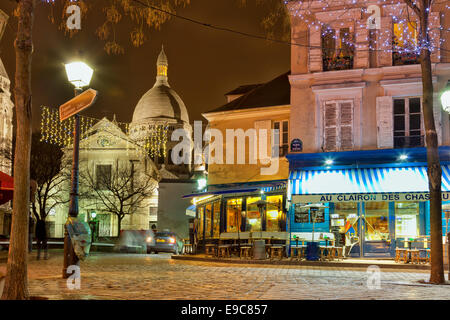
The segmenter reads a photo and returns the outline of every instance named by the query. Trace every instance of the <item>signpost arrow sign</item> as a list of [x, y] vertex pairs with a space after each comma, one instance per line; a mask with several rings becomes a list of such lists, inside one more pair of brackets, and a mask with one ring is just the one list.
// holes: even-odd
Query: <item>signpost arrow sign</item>
[[70, 117], [75, 114], [76, 114], [92, 105], [95, 101], [98, 93], [97, 91], [92, 89], [88, 89], [74, 98], [70, 100], [64, 104], [60, 106], [59, 110], [60, 116], [60, 122]]

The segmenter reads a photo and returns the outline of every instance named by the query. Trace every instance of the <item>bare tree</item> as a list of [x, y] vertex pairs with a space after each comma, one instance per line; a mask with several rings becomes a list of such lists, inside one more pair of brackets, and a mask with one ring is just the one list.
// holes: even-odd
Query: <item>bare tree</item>
[[156, 171], [152, 171], [152, 174], [138, 172], [135, 167], [133, 162], [119, 165], [117, 161], [115, 167], [108, 166], [103, 170], [98, 169], [94, 171], [89, 169], [85, 170], [80, 170], [80, 179], [85, 188], [81, 193], [80, 197], [89, 207], [89, 203], [96, 208], [101, 207], [106, 211], [117, 216], [118, 236], [120, 233], [122, 220], [128, 215], [129, 216], [148, 206], [146, 200], [153, 195], [157, 185], [157, 180]]
[[[28, 220], [30, 191], [30, 163], [32, 124], [32, 106], [31, 74], [33, 46], [33, 29], [36, 0], [16, 0], [17, 6], [14, 13], [18, 20], [18, 26], [14, 45], [16, 54], [15, 83], [14, 95], [16, 112], [16, 129], [17, 139], [15, 145], [14, 171], [15, 173], [12, 224], [6, 278], [2, 299], [24, 300], [29, 298], [27, 271]], [[116, 29], [123, 15], [131, 17], [133, 29], [130, 34], [133, 45], [140, 46], [144, 43], [144, 27], [153, 28], [158, 28], [171, 17], [159, 11], [141, 7], [144, 2], [128, 0], [112, 0], [107, 3], [102, 2], [96, 3], [97, 9], [105, 12], [105, 22], [97, 31], [98, 36], [106, 42], [105, 49], [108, 53], [123, 53], [123, 48], [118, 45], [115, 40]], [[63, 21], [60, 25], [62, 29], [72, 35], [77, 30], [70, 30], [65, 22], [68, 17], [67, 8], [75, 4], [81, 7], [82, 18], [86, 18], [89, 8], [86, 0], [80, 0], [75, 3], [71, 0], [51, 1], [62, 5], [62, 13]], [[174, 13], [177, 6], [189, 4], [189, 0], [162, 0], [156, 3]]]
[[69, 199], [68, 195], [63, 190], [65, 183], [71, 178], [60, 169], [66, 167], [63, 157], [63, 152], [59, 146], [41, 141], [39, 133], [32, 134], [32, 144], [31, 155], [30, 172], [31, 178], [37, 182], [37, 188], [35, 196], [35, 201], [32, 201], [32, 211], [37, 220], [45, 220], [51, 209], [60, 204], [67, 203]]

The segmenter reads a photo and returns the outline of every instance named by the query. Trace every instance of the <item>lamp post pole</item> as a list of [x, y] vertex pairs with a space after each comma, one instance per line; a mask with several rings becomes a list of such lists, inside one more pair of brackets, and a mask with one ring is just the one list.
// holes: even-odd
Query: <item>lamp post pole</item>
[[[79, 167], [79, 151], [80, 129], [80, 119], [79, 114], [75, 114], [74, 134], [73, 149], [72, 172], [71, 177], [71, 187], [69, 207], [68, 218], [65, 225], [64, 242], [64, 255], [63, 274], [63, 278], [68, 278], [67, 269], [70, 265], [78, 265], [79, 261], [78, 257], [76, 255], [68, 234], [67, 227], [70, 218], [76, 218], [78, 215], [78, 207]], [[82, 92], [81, 88], [75, 88], [75, 97]]]

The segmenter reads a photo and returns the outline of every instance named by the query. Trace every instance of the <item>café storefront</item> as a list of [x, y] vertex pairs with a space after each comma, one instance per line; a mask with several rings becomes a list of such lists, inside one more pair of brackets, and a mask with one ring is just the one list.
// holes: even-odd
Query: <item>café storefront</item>
[[[430, 216], [427, 170], [426, 165], [412, 164], [403, 166], [385, 164], [381, 165], [362, 166], [358, 168], [310, 168], [306, 167], [296, 170], [291, 170], [288, 185], [290, 233], [309, 240], [313, 226], [311, 214], [305, 208], [305, 204], [322, 204], [320, 219], [313, 224], [317, 239], [323, 239], [323, 235], [328, 235], [337, 246], [347, 247], [350, 257], [394, 257], [396, 247], [404, 246], [405, 240], [413, 242], [415, 246], [429, 248]], [[442, 166], [442, 205], [450, 203], [450, 166], [446, 164]], [[443, 219], [443, 230], [446, 230], [445, 219]]]
[[195, 230], [197, 246], [201, 251], [205, 244], [217, 243], [221, 241], [247, 242], [253, 239], [261, 239], [286, 240], [288, 235], [286, 224], [286, 180], [268, 185], [259, 185], [250, 187], [246, 186], [230, 188], [217, 188], [202, 193], [186, 195], [185, 198], [191, 198], [196, 208]]

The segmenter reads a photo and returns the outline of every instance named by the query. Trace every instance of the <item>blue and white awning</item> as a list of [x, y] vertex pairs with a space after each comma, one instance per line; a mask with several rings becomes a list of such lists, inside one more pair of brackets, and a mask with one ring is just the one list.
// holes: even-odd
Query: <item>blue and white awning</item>
[[[316, 170], [312, 171], [304, 170], [295, 171], [291, 172], [289, 180], [289, 195], [328, 194], [340, 194], [387, 193], [424, 192], [429, 192], [427, 172], [427, 167], [420, 167], [384, 168], [366, 168], [350, 169], [328, 170]], [[442, 191], [446, 192], [450, 191], [450, 166], [442, 165]]]

